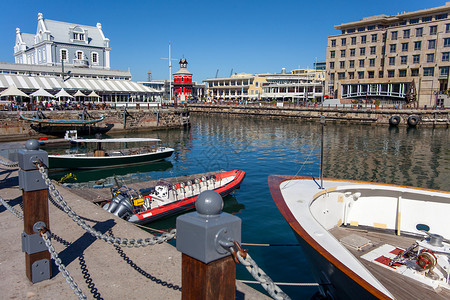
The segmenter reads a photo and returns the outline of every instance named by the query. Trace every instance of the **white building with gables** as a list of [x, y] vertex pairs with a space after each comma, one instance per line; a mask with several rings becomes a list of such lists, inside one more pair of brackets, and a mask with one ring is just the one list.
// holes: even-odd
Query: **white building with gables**
[[70, 67], [97, 68], [98, 69], [110, 69], [110, 54], [109, 39], [104, 36], [100, 22], [95, 26], [89, 26], [44, 19], [42, 13], [39, 13], [36, 34], [22, 33], [18, 27], [16, 30], [16, 40], [14, 50], [15, 63], [20, 64], [25, 64], [55, 66], [62, 65]]

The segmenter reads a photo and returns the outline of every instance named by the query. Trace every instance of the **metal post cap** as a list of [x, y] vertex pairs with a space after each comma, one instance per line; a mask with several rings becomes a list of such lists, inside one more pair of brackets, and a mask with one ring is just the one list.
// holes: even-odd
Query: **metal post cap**
[[222, 198], [218, 192], [212, 190], [208, 190], [202, 192], [197, 198], [195, 204], [196, 209], [199, 215], [204, 215], [209, 216], [218, 215], [221, 213], [223, 206], [223, 202]]
[[37, 140], [33, 139], [28, 139], [30, 140], [27, 140], [25, 144], [25, 148], [28, 150], [39, 150], [39, 142]]

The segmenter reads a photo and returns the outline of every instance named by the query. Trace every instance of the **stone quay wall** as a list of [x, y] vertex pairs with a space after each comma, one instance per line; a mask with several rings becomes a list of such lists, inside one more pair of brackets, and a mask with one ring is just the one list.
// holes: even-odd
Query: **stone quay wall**
[[421, 109], [402, 109], [369, 107], [351, 108], [345, 108], [321, 107], [320, 105], [307, 107], [301, 106], [287, 105], [283, 107], [272, 106], [246, 105], [189, 104], [188, 108], [191, 113], [214, 113], [245, 116], [255, 116], [279, 119], [294, 118], [307, 121], [320, 121], [321, 114], [325, 116], [327, 122], [333, 122], [337, 123], [381, 125], [389, 126], [389, 119], [393, 116], [400, 116], [400, 121], [399, 126], [408, 126], [407, 120], [411, 116], [418, 116], [420, 120], [417, 126], [441, 126], [448, 127], [450, 124], [450, 109], [425, 110]]
[[[173, 128], [177, 128], [189, 125], [189, 113], [187, 109], [183, 108], [171, 108], [155, 109], [127, 109], [127, 117], [124, 125], [123, 110], [108, 109], [104, 110], [88, 110], [87, 113], [93, 120], [101, 117], [101, 115], [105, 115], [105, 120], [95, 124], [97, 126], [107, 126], [108, 123], [113, 125], [109, 132], [128, 132], [163, 129]], [[38, 124], [24, 120], [19, 115], [19, 111], [0, 111], [0, 142], [19, 140], [25, 140], [29, 138], [34, 138], [49, 137], [49, 136], [38, 132], [31, 127], [32, 124]], [[44, 118], [53, 119], [80, 120], [82, 111], [78, 110], [65, 110], [63, 111], [43, 111]], [[22, 115], [33, 118], [35, 111], [23, 111]]]

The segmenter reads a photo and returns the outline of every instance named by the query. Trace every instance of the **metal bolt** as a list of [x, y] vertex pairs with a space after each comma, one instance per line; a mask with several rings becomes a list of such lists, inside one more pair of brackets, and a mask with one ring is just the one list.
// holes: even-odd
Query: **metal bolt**
[[199, 214], [206, 217], [211, 216], [216, 216], [220, 214], [223, 208], [223, 202], [222, 198], [218, 192], [210, 190], [201, 192], [197, 198], [195, 204], [196, 209]]
[[25, 144], [25, 148], [28, 150], [39, 150], [39, 142], [37, 140], [33, 139], [29, 139]]

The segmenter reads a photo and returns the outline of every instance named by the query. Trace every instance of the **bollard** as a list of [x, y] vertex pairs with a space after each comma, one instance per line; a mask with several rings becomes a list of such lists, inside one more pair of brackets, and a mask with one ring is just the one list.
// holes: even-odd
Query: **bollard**
[[42, 227], [49, 229], [48, 198], [48, 188], [44, 180], [36, 167], [35, 163], [41, 161], [46, 169], [48, 165], [48, 153], [39, 149], [39, 144], [37, 140], [31, 139], [25, 143], [25, 149], [18, 150], [19, 174], [19, 187], [22, 191], [24, 227], [24, 231], [22, 234], [22, 251], [25, 252], [25, 263], [26, 275], [31, 282], [34, 283], [49, 279], [51, 275], [51, 257], [43, 239], [40, 235], [39, 230]]
[[176, 244], [178, 251], [182, 252], [182, 299], [200, 299], [204, 300], [221, 299], [235, 299], [236, 266], [232, 256], [227, 248], [231, 247], [234, 241], [241, 242], [241, 219], [230, 214], [221, 212], [223, 205], [222, 197], [215, 191], [208, 190], [201, 193], [196, 200], [195, 206], [197, 211], [180, 216], [176, 219], [177, 237]]

